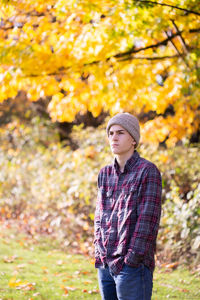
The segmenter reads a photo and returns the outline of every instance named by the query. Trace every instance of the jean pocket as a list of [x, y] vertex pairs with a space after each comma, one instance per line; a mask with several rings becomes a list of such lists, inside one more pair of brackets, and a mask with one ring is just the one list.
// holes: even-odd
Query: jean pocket
[[134, 267], [130, 266], [126, 264], [124, 264], [122, 271], [123, 272], [132, 274], [136, 273], [135, 274], [142, 272], [142, 271], [144, 267], [142, 264], [138, 266]]

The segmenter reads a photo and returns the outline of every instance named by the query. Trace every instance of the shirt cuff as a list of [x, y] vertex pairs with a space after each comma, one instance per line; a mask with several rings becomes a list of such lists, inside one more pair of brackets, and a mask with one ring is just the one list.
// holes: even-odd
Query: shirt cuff
[[137, 254], [133, 251], [129, 251], [125, 257], [125, 261], [124, 259], [125, 264], [130, 265], [128, 266], [136, 267], [140, 265], [141, 262], [142, 264], [144, 256], [142, 255]]
[[95, 268], [97, 268], [103, 265], [102, 264], [102, 263], [100, 258], [98, 257], [96, 257], [95, 260]]

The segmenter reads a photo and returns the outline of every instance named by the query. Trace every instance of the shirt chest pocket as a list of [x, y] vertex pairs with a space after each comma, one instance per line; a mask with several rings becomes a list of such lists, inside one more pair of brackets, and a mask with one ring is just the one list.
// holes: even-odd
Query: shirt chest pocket
[[100, 201], [101, 210], [106, 211], [111, 209], [113, 200], [114, 199], [113, 196], [114, 188], [112, 188], [106, 189], [102, 187], [99, 189], [98, 196], [98, 197]]
[[122, 217], [124, 214], [127, 215], [135, 214], [135, 213], [137, 209], [137, 185], [133, 185], [130, 187], [123, 187], [122, 191], [119, 198], [119, 211], [118, 216]]
[[137, 196], [137, 192], [138, 188], [136, 184], [132, 185], [130, 187], [124, 186], [122, 189], [122, 190], [121, 194], [123, 198], [127, 200], [131, 200], [132, 199], [133, 201], [136, 200]]
[[106, 228], [110, 226], [113, 212], [113, 200], [114, 202], [113, 194], [114, 188], [104, 189], [106, 188], [100, 188], [99, 191], [99, 195], [98, 195], [100, 202], [100, 223], [102, 228], [104, 228], [104, 235], [106, 231]]

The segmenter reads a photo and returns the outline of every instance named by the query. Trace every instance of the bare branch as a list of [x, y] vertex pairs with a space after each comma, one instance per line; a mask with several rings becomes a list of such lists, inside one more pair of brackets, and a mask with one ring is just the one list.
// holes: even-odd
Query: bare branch
[[133, 2], [147, 3], [148, 4], [157, 5], [169, 7], [179, 10], [186, 12], [189, 14], [194, 14], [200, 16], [200, 12], [192, 11], [194, 10], [189, 10], [185, 8], [179, 7], [177, 6], [164, 3], [161, 3], [153, 1], [139, 0], [133, 0]]
[[195, 28], [197, 29], [193, 29], [189, 30], [189, 33], [193, 33], [200, 32], [200, 28]]
[[177, 26], [174, 20], [171, 20], [177, 33], [179, 33], [179, 39], [186, 54], [187, 53], [188, 53], [187, 45], [186, 45], [185, 41], [182, 36], [182, 35]]
[[[179, 56], [181, 56], [181, 55], [178, 48], [177, 47], [173, 40], [170, 40], [170, 42], [172, 46]], [[170, 32], [170, 34], [166, 31], [164, 31], [167, 37], [169, 38], [172, 34], [172, 32]]]
[[145, 47], [137, 48], [132, 48], [131, 50], [121, 53], [114, 55], [115, 58], [118, 58], [130, 55], [131, 54], [136, 53], [149, 49], [158, 48], [160, 46], [164, 46], [162, 45], [166, 46], [168, 42], [172, 40], [175, 37], [179, 35], [179, 33], [174, 33], [174, 34], [159, 42], [155, 44], [150, 45]]
[[[189, 66], [187, 62], [185, 60], [182, 53], [180, 52], [175, 43], [173, 40], [170, 40], [170, 42], [172, 46], [175, 50], [179, 56], [180, 57], [181, 57], [188, 68], [189, 68]], [[171, 31], [169, 36], [169, 34], [166, 30], [165, 33], [167, 36], [168, 38], [172, 33]], [[178, 32], [178, 37], [180, 37], [180, 33], [178, 30], [177, 34]]]
[[[122, 62], [123, 61], [132, 60], [136, 59], [137, 60], [148, 60], [150, 61], [159, 60], [172, 59], [180, 57], [180, 55], [178, 54], [174, 54], [176, 55], [168, 56], [155, 56], [153, 57], [133, 56], [126, 58], [119, 59], [118, 61]], [[182, 57], [185, 54], [181, 54]]]
[[[148, 49], [152, 49], [157, 48], [161, 46], [166, 46], [168, 42], [169, 42], [175, 38], [176, 37], [181, 35], [183, 31], [179, 31], [175, 33], [174, 33], [165, 39], [155, 44], [150, 45], [145, 47], [138, 48], [134, 48], [134, 47], [130, 50], [125, 52], [119, 53], [113, 56], [115, 58], [119, 58], [127, 56], [130, 56], [132, 54], [147, 50]], [[200, 28], [195, 28], [197, 29], [191, 29], [190, 28], [189, 33], [193, 33], [200, 32]], [[108, 60], [112, 57], [110, 57], [106, 59]]]

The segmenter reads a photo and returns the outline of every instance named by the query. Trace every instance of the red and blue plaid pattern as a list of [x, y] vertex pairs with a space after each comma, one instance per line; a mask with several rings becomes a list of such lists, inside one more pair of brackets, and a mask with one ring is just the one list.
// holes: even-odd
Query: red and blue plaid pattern
[[136, 150], [131, 158], [127, 161], [123, 173], [121, 173], [116, 158], [113, 165], [109, 165], [101, 169], [98, 178], [98, 196], [95, 217], [95, 266], [97, 267], [108, 265], [114, 274], [118, 274], [121, 270], [124, 263], [133, 267], [137, 267], [142, 263], [148, 267], [153, 272], [155, 265], [155, 261], [154, 256], [156, 248], [156, 241], [160, 219], [161, 211], [161, 197], [162, 185], [160, 172], [154, 164], [140, 157]]

